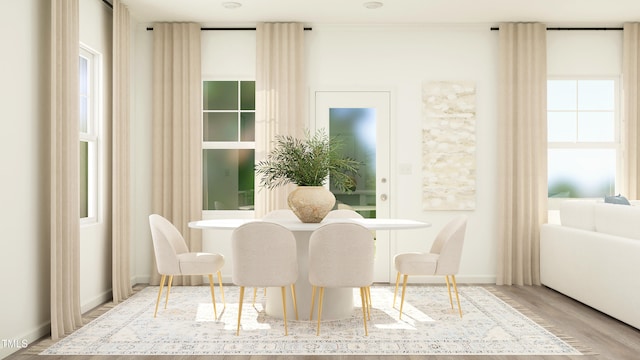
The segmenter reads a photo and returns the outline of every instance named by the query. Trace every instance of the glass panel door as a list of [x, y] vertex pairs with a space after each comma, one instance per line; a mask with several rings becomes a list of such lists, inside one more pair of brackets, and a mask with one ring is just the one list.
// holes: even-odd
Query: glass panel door
[[[382, 91], [315, 91], [315, 129], [328, 129], [329, 136], [340, 140], [345, 154], [361, 162], [360, 170], [355, 178], [355, 188], [350, 192], [339, 192], [331, 187], [337, 201], [337, 207], [351, 209], [368, 218], [385, 218], [390, 216], [389, 185], [389, 137], [390, 93]], [[389, 282], [391, 265], [389, 242], [389, 231], [377, 231], [375, 235], [376, 241], [375, 282]]]

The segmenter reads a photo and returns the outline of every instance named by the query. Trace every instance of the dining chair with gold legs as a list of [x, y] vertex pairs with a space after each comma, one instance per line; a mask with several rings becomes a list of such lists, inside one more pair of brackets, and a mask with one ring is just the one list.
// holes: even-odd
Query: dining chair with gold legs
[[168, 277], [167, 289], [165, 303], [166, 310], [174, 275], [208, 275], [215, 319], [217, 319], [217, 310], [215, 296], [213, 274], [217, 274], [222, 299], [225, 306], [224, 292], [220, 270], [225, 263], [223, 255], [214, 253], [194, 252], [190, 252], [182, 235], [179, 231], [170, 221], [158, 214], [151, 214], [149, 220], [156, 261], [157, 269], [161, 277], [158, 295], [154, 313], [154, 317], [156, 317], [159, 303], [167, 277]]
[[[288, 209], [276, 209], [278, 210], [273, 210], [269, 212], [262, 217], [262, 220], [269, 221], [269, 220], [280, 219], [298, 220], [297, 216], [293, 212], [292, 210]], [[254, 288], [253, 297], [253, 304], [254, 306], [257, 298], [257, 288]], [[266, 286], [263, 290], [263, 296], [266, 296], [267, 289]]]
[[295, 290], [295, 281], [297, 280], [298, 272], [296, 241], [292, 232], [281, 225], [264, 221], [257, 221], [244, 224], [235, 229], [232, 234], [232, 279], [234, 284], [240, 287], [239, 309], [236, 335], [240, 334], [240, 330], [243, 301], [245, 287], [281, 287], [284, 325], [285, 335], [288, 335], [286, 304], [286, 287], [290, 286], [296, 320], [298, 320], [298, 314]]
[[324, 292], [325, 288], [341, 287], [350, 287], [359, 288], [361, 300], [365, 335], [368, 335], [367, 318], [370, 318], [370, 294], [369, 287], [373, 283], [374, 263], [374, 242], [372, 232], [359, 224], [346, 223], [330, 223], [322, 226], [312, 233], [309, 240], [309, 257], [308, 261], [309, 271], [309, 281], [312, 286], [311, 317], [313, 313], [315, 294], [318, 293], [318, 312], [317, 335], [319, 335], [322, 316]]
[[[436, 237], [428, 253], [420, 252], [401, 253], [394, 257], [394, 262], [397, 272], [393, 303], [393, 307], [395, 307], [397, 293], [401, 276], [402, 276], [402, 287], [401, 302], [399, 312], [399, 318], [402, 318], [405, 296], [407, 280], [409, 275], [444, 275], [447, 286], [448, 293], [452, 309], [454, 308], [451, 290], [451, 285], [453, 286], [455, 293], [459, 312], [461, 319], [463, 315], [455, 276], [458, 272], [460, 263], [466, 228], [467, 220], [467, 216], [463, 215], [459, 215], [445, 225]], [[451, 284], [450, 283], [449, 276], [451, 276]]]

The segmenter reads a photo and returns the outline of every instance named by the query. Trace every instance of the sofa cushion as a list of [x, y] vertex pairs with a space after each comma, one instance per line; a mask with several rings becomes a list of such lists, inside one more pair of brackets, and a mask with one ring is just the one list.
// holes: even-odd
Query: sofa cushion
[[596, 228], [595, 223], [595, 216], [594, 209], [596, 202], [592, 200], [565, 200], [560, 205], [560, 220], [562, 225], [589, 231], [595, 231]]
[[596, 231], [613, 235], [640, 240], [640, 207], [636, 206], [620, 206], [615, 204], [599, 203], [595, 205], [595, 219]]

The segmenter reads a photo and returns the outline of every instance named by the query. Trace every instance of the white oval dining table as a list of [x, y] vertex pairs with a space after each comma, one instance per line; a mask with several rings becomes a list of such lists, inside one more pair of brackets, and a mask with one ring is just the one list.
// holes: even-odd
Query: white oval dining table
[[[314, 230], [325, 224], [339, 222], [349, 222], [359, 224], [370, 230], [393, 230], [422, 228], [432, 226], [429, 223], [407, 219], [377, 218], [358, 219], [354, 218], [337, 218], [333, 219], [325, 219], [319, 223], [304, 223], [296, 219], [271, 219], [267, 220], [253, 219], [216, 219], [193, 221], [188, 224], [191, 228], [201, 229], [232, 230], [248, 222], [265, 221], [277, 223], [292, 231], [296, 239], [299, 275], [296, 284], [296, 296], [300, 320], [308, 320], [310, 315], [311, 297], [311, 286], [308, 280], [308, 250], [309, 238]], [[354, 307], [353, 288], [332, 288], [325, 290], [323, 312], [323, 319], [327, 320], [342, 319], [351, 316]], [[281, 290], [274, 288], [268, 288], [266, 297], [265, 312], [270, 316], [282, 318], [282, 305]], [[287, 310], [288, 318], [293, 319], [293, 307], [290, 292], [287, 292]]]

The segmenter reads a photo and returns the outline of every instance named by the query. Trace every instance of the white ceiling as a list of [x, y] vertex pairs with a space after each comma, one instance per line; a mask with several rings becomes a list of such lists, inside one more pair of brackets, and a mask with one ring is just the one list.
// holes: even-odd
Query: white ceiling
[[390, 24], [409, 23], [414, 24], [437, 23], [484, 23], [497, 24], [503, 21], [537, 21], [549, 24], [579, 26], [618, 26], [627, 21], [640, 21], [640, 0], [376, 0], [384, 4], [380, 9], [371, 10], [362, 6], [366, 0], [229, 0], [243, 4], [238, 9], [227, 9], [222, 5], [226, 0], [122, 0], [128, 7], [133, 17], [139, 22], [170, 21], [192, 21], [207, 25], [241, 26], [254, 25], [258, 22], [302, 22], [307, 25], [326, 23], [337, 24]]

